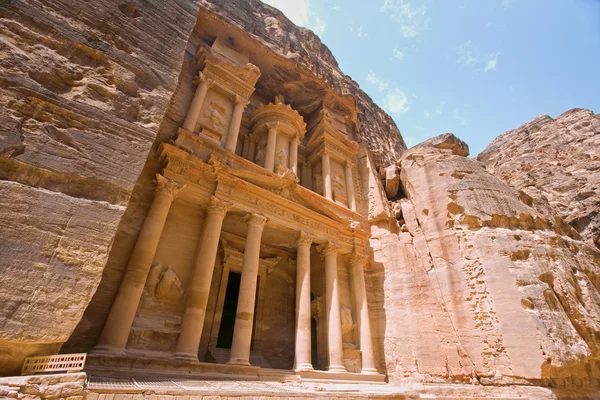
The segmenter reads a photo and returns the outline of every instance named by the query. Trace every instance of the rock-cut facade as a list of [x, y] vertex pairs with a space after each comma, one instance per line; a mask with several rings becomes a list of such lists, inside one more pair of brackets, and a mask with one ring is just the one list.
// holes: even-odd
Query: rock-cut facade
[[340, 69], [329, 51], [311, 31], [297, 27], [276, 10], [255, 0], [226, 2], [214, 0], [144, 3], [80, 3], [34, 0], [1, 5], [3, 34], [0, 172], [0, 249], [0, 375], [18, 374], [25, 357], [87, 352], [85, 373], [110, 378], [216, 376], [227, 379], [318, 380], [379, 385], [428, 384], [551, 388], [557, 393], [593, 393], [600, 379], [600, 253], [559, 215], [537, 209], [528, 195], [493, 176], [480, 161], [468, 158], [468, 146], [450, 133], [407, 149], [393, 121]]

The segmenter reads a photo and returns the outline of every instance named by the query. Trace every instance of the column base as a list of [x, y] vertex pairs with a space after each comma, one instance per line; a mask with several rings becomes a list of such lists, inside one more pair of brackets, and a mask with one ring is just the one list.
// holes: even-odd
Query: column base
[[231, 358], [227, 363], [227, 365], [249, 366], [251, 366], [251, 365], [248, 359], [242, 358]]
[[126, 351], [125, 347], [109, 345], [105, 344], [96, 345], [89, 354], [93, 355], [110, 356], [126, 356]]
[[361, 370], [361, 374], [366, 375], [377, 375], [380, 373], [374, 368], [362, 368]]
[[346, 373], [347, 371], [344, 366], [329, 366], [328, 368], [328, 372], [341, 373]]
[[173, 359], [177, 361], [183, 361], [187, 362], [198, 363], [199, 361], [197, 354], [192, 353], [178, 352], [173, 354]]
[[304, 363], [302, 363], [295, 366], [294, 366], [293, 370], [296, 372], [306, 371], [310, 371], [314, 370], [312, 364]]

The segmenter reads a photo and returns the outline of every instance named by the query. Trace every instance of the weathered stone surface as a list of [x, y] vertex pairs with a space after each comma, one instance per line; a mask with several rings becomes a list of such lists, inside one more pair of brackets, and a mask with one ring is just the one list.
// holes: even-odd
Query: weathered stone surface
[[477, 158], [484, 163], [488, 170], [529, 198], [533, 207], [546, 216], [557, 214], [577, 230], [588, 244], [600, 248], [600, 116], [589, 110], [573, 109], [554, 119], [546, 115], [540, 116], [518, 128], [507, 132], [495, 139]]
[[372, 272], [373, 311], [385, 332], [378, 339], [390, 380], [396, 382], [415, 379], [433, 382], [450, 380], [477, 381], [488, 384], [515, 383], [549, 384], [554, 386], [575, 385], [598, 385], [598, 368], [600, 321], [599, 266], [600, 254], [568, 235], [575, 236], [557, 220], [549, 219], [521, 201], [517, 192], [488, 173], [480, 163], [454, 154], [452, 149], [440, 149], [431, 144], [423, 144], [404, 153], [400, 162], [402, 185], [409, 199], [400, 201], [401, 219], [400, 234], [395, 234], [386, 229], [374, 229], [372, 241], [376, 264]]
[[117, 3], [112, 1], [100, 1], [93, 4], [68, 1], [30, 0], [0, 3], [0, 53], [0, 167], [2, 214], [0, 272], [0, 374], [18, 371], [25, 356], [55, 353], [74, 329], [97, 286], [119, 222], [161, 123], [170, 97], [177, 85], [177, 77], [188, 36], [194, 24], [198, 5], [191, 0], [160, 4]]

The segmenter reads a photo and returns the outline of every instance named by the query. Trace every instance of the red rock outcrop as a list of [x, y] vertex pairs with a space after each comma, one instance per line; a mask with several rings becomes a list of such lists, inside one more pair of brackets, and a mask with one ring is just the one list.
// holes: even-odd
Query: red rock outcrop
[[522, 196], [529, 197], [532, 205], [545, 216], [557, 214], [577, 230], [588, 244], [600, 248], [600, 116], [589, 110], [573, 109], [554, 119], [546, 115], [540, 116], [518, 128], [507, 132], [496, 138], [477, 158], [484, 163], [488, 170], [513, 187], [523, 192]]

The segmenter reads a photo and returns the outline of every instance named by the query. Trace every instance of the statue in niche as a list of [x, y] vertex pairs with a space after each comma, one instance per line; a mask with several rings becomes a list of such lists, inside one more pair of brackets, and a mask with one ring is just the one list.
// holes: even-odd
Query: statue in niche
[[181, 283], [177, 275], [170, 265], [168, 266], [164, 266], [160, 264], [156, 264], [151, 267], [146, 284], [149, 296], [157, 298], [162, 304], [178, 304], [180, 301], [184, 293]]
[[333, 186], [335, 191], [338, 192], [343, 192], [345, 187], [344, 184], [343, 180], [343, 176], [339, 173], [338, 173], [334, 175], [333, 180]]
[[277, 164], [285, 168], [287, 168], [287, 153], [284, 148], [280, 148], [277, 152], [276, 157], [277, 155]]
[[256, 152], [255, 159], [256, 164], [264, 167], [266, 146], [263, 143], [262, 145], [258, 145], [257, 148]]
[[225, 121], [222, 114], [224, 113], [225, 109], [221, 106], [215, 102], [211, 102], [207, 110], [204, 114], [205, 119], [206, 118], [208, 126], [214, 130], [219, 131], [223, 131], [225, 127]]

